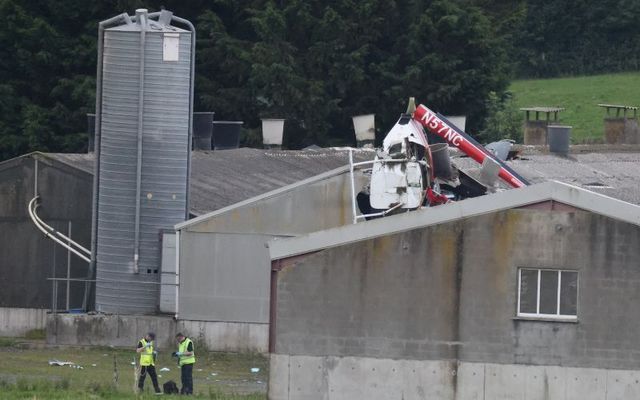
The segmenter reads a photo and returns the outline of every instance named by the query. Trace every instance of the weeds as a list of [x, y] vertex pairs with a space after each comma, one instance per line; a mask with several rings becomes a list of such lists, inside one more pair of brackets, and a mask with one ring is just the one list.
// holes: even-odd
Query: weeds
[[261, 400], [266, 399], [264, 395], [259, 393], [249, 394], [236, 394], [234, 393], [230, 394], [224, 393], [216, 389], [210, 388], [209, 389], [208, 399], [213, 400]]
[[42, 340], [46, 339], [46, 330], [44, 329], [34, 329], [29, 331], [23, 336], [27, 339], [32, 340]]

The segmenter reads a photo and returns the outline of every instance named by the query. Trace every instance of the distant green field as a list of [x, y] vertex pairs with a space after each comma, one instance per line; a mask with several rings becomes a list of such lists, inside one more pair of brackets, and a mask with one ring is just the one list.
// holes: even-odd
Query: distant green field
[[572, 137], [572, 142], [577, 143], [597, 140], [603, 137], [603, 118], [606, 110], [596, 105], [600, 103], [640, 106], [640, 72], [581, 77], [514, 81], [509, 89], [515, 94], [515, 101], [518, 107], [553, 106], [567, 108], [559, 116], [561, 123], [573, 126]]

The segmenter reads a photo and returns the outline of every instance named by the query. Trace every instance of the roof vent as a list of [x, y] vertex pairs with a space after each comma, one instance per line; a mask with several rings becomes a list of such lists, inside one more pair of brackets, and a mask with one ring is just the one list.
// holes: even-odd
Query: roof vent
[[95, 114], [86, 114], [87, 118], [88, 145], [88, 153], [92, 153], [94, 152], [95, 144], [95, 129], [96, 119]]
[[214, 112], [193, 112], [193, 144], [194, 150], [211, 150], [212, 146], [212, 139]]
[[263, 148], [279, 149], [283, 148], [282, 147], [283, 139], [284, 119], [262, 119], [262, 126]]
[[372, 148], [374, 146], [375, 136], [375, 114], [368, 114], [366, 115], [352, 116], [356, 139], [357, 147], [368, 147]]
[[239, 147], [240, 132], [243, 122], [241, 121], [213, 121], [213, 144], [214, 150], [234, 149]]

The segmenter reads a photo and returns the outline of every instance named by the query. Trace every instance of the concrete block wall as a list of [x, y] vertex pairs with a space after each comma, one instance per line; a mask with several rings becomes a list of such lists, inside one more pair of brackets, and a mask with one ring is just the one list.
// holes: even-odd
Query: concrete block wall
[[175, 347], [176, 324], [173, 318], [153, 316], [99, 315], [75, 314], [50, 314], [47, 319], [47, 343], [55, 345], [90, 345], [122, 347], [135, 347], [138, 340], [151, 331], [156, 333], [156, 346], [161, 349], [169, 349]]
[[355, 357], [333, 357], [295, 356], [272, 354], [270, 360], [270, 376], [268, 396], [270, 400], [350, 400], [354, 399], [383, 400], [391, 399], [472, 400], [634, 400], [640, 398], [640, 371], [634, 371], [552, 366], [530, 366], [507, 364], [382, 359]]
[[[282, 262], [284, 268], [277, 274], [277, 285], [274, 352], [280, 354], [315, 356], [364, 357], [427, 360], [453, 360], [509, 364], [542, 365], [640, 370], [640, 342], [635, 337], [640, 330], [640, 321], [635, 317], [640, 299], [640, 227], [580, 210], [562, 211], [518, 209], [500, 212], [341, 246]], [[517, 272], [520, 267], [577, 270], [579, 279], [577, 323], [517, 319]]]
[[50, 314], [47, 318], [47, 343], [57, 345], [93, 345], [123, 347], [130, 347], [135, 346], [137, 342], [145, 333], [152, 331], [156, 333], [156, 341], [158, 348], [165, 350], [175, 348], [175, 333], [180, 332], [205, 345], [208, 350], [215, 351], [248, 352], [266, 352], [268, 345], [268, 324], [255, 324], [200, 321], [176, 320], [168, 316], [57, 314]]
[[219, 351], [242, 352], [253, 352], [264, 353], [268, 352], [268, 341], [269, 325], [266, 323], [262, 324], [258, 323], [210, 322], [212, 321], [192, 321], [180, 320], [177, 325], [179, 330], [183, 332], [187, 332], [190, 337], [197, 339], [204, 343], [209, 350]]
[[44, 329], [46, 325], [47, 311], [48, 310], [31, 308], [16, 308], [0, 307], [0, 336], [11, 337], [19, 337], [23, 336], [30, 331], [40, 329]]

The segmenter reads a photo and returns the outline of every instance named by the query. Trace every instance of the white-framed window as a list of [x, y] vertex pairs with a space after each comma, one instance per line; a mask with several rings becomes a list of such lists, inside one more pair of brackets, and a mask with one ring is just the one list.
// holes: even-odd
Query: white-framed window
[[517, 317], [547, 319], [570, 320], [577, 320], [578, 272], [573, 270], [521, 268], [518, 271], [518, 292]]

